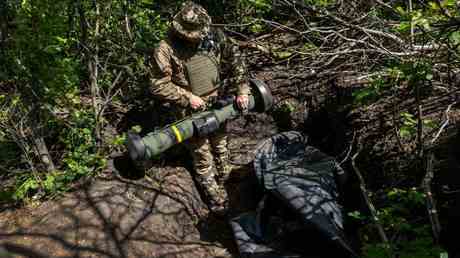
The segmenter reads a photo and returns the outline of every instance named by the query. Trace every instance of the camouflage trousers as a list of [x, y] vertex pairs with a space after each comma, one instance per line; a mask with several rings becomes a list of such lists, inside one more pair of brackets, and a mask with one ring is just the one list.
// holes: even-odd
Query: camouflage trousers
[[[229, 153], [227, 147], [227, 137], [225, 133], [225, 124], [221, 128], [207, 137], [194, 137], [185, 142], [186, 147], [190, 151], [193, 161], [195, 179], [202, 191], [204, 192], [206, 200], [205, 201], [209, 203], [211, 209], [222, 207], [227, 199], [226, 193], [222, 186], [223, 182], [227, 179], [230, 173], [229, 158]], [[191, 110], [181, 109], [172, 110], [176, 119], [181, 119], [191, 114]]]
[[225, 191], [220, 185], [227, 179], [230, 172], [229, 164], [228, 163], [229, 155], [227, 147], [227, 137], [223, 129], [221, 129], [205, 138], [191, 138], [187, 146], [191, 153], [195, 172], [195, 177], [200, 186], [207, 196], [209, 202], [213, 205], [222, 205], [227, 199]]

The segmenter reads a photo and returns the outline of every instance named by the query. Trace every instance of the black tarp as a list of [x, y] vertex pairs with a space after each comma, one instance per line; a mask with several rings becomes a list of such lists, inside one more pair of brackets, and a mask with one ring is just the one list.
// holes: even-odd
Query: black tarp
[[337, 201], [338, 197], [337, 182], [344, 178], [344, 172], [335, 160], [316, 149], [307, 145], [305, 136], [298, 132], [286, 132], [273, 136], [258, 145], [254, 166], [259, 187], [266, 193], [255, 211], [242, 214], [231, 221], [231, 225], [238, 248], [242, 257], [254, 258], [319, 257], [355, 257], [345, 238], [343, 231], [343, 218], [341, 208]]

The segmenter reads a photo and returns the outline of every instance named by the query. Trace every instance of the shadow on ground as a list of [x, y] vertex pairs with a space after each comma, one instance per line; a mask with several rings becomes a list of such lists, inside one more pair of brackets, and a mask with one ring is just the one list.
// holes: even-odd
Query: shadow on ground
[[[36, 258], [45, 257], [161, 257], [165, 258], [176, 257], [231, 257], [237, 253], [231, 230], [226, 220], [209, 215], [205, 205], [202, 201], [188, 170], [186, 164], [157, 164], [150, 170], [145, 173], [139, 173], [126, 157], [119, 156], [110, 161], [108, 170], [96, 179], [89, 180], [76, 191], [58, 199], [17, 209], [4, 210], [0, 217], [0, 257], [32, 257]], [[248, 195], [253, 196], [254, 180], [248, 179], [248, 173], [251, 169], [251, 162], [258, 139], [248, 137], [230, 141], [235, 166], [234, 173], [238, 176], [227, 183], [226, 188], [230, 196], [231, 213], [236, 214], [245, 210], [254, 208], [255, 203]]]
[[151, 257], [226, 257], [230, 256], [224, 247], [216, 241], [203, 241], [196, 226], [201, 218], [207, 218], [206, 210], [195, 189], [189, 173], [182, 167], [164, 167], [155, 171], [155, 179], [147, 176], [141, 180], [128, 180], [114, 174], [90, 182], [81, 189], [64, 197], [58, 201], [48, 201], [38, 206], [6, 212], [0, 219], [0, 242], [2, 249], [0, 253], [2, 257]]

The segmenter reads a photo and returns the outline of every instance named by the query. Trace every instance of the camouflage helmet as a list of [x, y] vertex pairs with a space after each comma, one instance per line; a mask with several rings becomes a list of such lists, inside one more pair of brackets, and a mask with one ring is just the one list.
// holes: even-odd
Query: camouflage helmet
[[199, 41], [203, 39], [209, 33], [211, 21], [211, 18], [203, 7], [191, 1], [186, 1], [182, 6], [179, 12], [173, 17], [172, 26], [174, 32], [185, 39], [193, 41]]

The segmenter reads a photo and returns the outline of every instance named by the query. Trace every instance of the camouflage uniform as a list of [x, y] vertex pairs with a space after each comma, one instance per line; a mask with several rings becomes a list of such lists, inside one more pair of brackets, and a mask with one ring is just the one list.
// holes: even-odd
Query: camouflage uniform
[[[166, 39], [160, 42], [154, 52], [151, 70], [150, 90], [153, 95], [162, 100], [171, 103], [177, 120], [192, 113], [189, 100], [193, 95], [185, 64], [198, 50], [206, 49], [218, 66], [220, 74], [231, 78], [230, 83], [236, 85], [237, 95], [249, 95], [249, 88], [246, 77], [246, 67], [238, 47], [219, 30], [214, 30], [210, 28], [211, 19], [202, 7], [187, 1], [178, 14], [174, 18], [171, 29]], [[192, 154], [197, 181], [203, 189], [210, 203], [211, 208], [221, 206], [225, 201], [225, 192], [217, 186], [215, 176], [221, 179], [226, 179], [230, 171], [228, 162], [227, 138], [222, 129], [206, 138], [192, 138], [187, 144]], [[226, 90], [221, 87], [200, 96], [207, 104], [213, 99], [221, 94]], [[218, 175], [214, 175], [213, 159]], [[185, 27], [191, 24], [196, 26], [192, 29]]]

